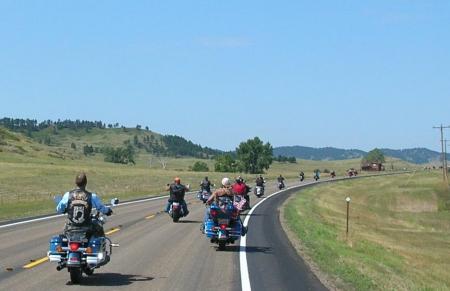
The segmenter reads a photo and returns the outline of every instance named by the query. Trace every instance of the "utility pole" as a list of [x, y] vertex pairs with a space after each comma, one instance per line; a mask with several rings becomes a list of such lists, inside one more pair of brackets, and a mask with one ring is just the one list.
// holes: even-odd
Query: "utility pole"
[[444, 164], [445, 171], [447, 178], [448, 181], [448, 172], [447, 157], [447, 141], [449, 140], [444, 140], [444, 159], [445, 163], [444, 161], [445, 166]]
[[[442, 159], [443, 175], [444, 183], [445, 181], [448, 185], [448, 179], [446, 165], [446, 157], [444, 153], [444, 142], [443, 129], [446, 128], [450, 128], [450, 126], [443, 126], [442, 124], [438, 127], [434, 127], [432, 128], [439, 129], [440, 129], [441, 137], [441, 155]], [[445, 151], [446, 153], [446, 150]]]

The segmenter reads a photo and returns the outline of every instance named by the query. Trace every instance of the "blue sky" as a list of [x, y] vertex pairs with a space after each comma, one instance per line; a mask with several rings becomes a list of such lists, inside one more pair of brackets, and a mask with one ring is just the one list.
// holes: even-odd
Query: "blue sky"
[[140, 124], [160, 133], [181, 135], [203, 145], [226, 150], [234, 149], [241, 141], [257, 136], [275, 146], [298, 145], [319, 147], [330, 146], [368, 150], [377, 147], [401, 148], [422, 147], [439, 150], [439, 132], [431, 127], [443, 123], [450, 126], [450, 1], [389, 0], [385, 1], [98, 1], [17, 1], [1, 0], [0, 8], [0, 116], [45, 119], [83, 119], [116, 122], [129, 126]]

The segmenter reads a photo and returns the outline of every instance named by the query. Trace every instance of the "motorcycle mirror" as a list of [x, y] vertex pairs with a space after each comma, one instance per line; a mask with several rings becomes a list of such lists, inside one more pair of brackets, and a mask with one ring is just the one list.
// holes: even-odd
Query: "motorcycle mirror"
[[117, 206], [119, 203], [119, 199], [117, 198], [113, 198], [111, 201], [111, 205], [113, 206]]
[[62, 199], [62, 195], [58, 195], [60, 194], [56, 195], [53, 197], [53, 202], [54, 200], [55, 204], [59, 204], [59, 203]]

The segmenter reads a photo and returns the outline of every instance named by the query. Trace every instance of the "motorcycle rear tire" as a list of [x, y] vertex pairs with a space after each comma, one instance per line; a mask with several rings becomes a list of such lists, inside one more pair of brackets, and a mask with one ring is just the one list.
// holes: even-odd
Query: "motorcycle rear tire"
[[226, 242], [224, 241], [220, 241], [218, 242], [219, 246], [218, 248], [220, 251], [224, 251], [226, 246]]
[[178, 222], [180, 217], [177, 215], [173, 215], [173, 221], [174, 223]]
[[81, 269], [79, 268], [71, 268], [69, 269], [71, 281], [74, 284], [79, 284], [81, 282], [82, 274]]

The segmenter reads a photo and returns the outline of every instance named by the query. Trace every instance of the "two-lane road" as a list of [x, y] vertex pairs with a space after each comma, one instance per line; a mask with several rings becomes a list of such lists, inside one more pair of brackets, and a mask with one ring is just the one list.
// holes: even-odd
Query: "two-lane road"
[[[230, 246], [224, 251], [217, 251], [216, 245], [210, 243], [200, 231], [204, 210], [203, 204], [190, 195], [188, 199], [191, 214], [179, 223], [172, 223], [170, 217], [161, 212], [167, 199], [161, 199], [118, 206], [105, 225], [105, 231], [111, 231], [110, 237], [113, 242], [121, 244], [119, 248], [114, 248], [111, 262], [96, 271], [93, 276], [83, 278], [82, 285], [76, 288], [87, 289], [92, 288], [110, 290], [241, 290], [241, 272], [239, 256], [240, 251], [239, 242]], [[277, 222], [277, 207], [288, 195], [284, 193], [267, 200], [254, 211], [250, 220], [246, 252], [252, 290], [294, 290], [323, 288], [305, 267], [286, 239]], [[74, 289], [68, 284], [69, 276], [66, 270], [56, 271], [56, 265], [44, 260], [32, 263], [45, 257], [50, 237], [60, 232], [64, 224], [64, 217], [58, 217], [40, 221], [0, 228], [0, 290], [57, 290]], [[309, 279], [296, 284], [302, 285], [280, 284], [300, 269], [304, 274], [295, 276]], [[275, 187], [268, 185], [266, 195], [275, 191]], [[292, 272], [284, 272], [292, 264], [304, 267], [298, 268], [291, 266]], [[252, 205], [259, 200], [252, 194]]]

